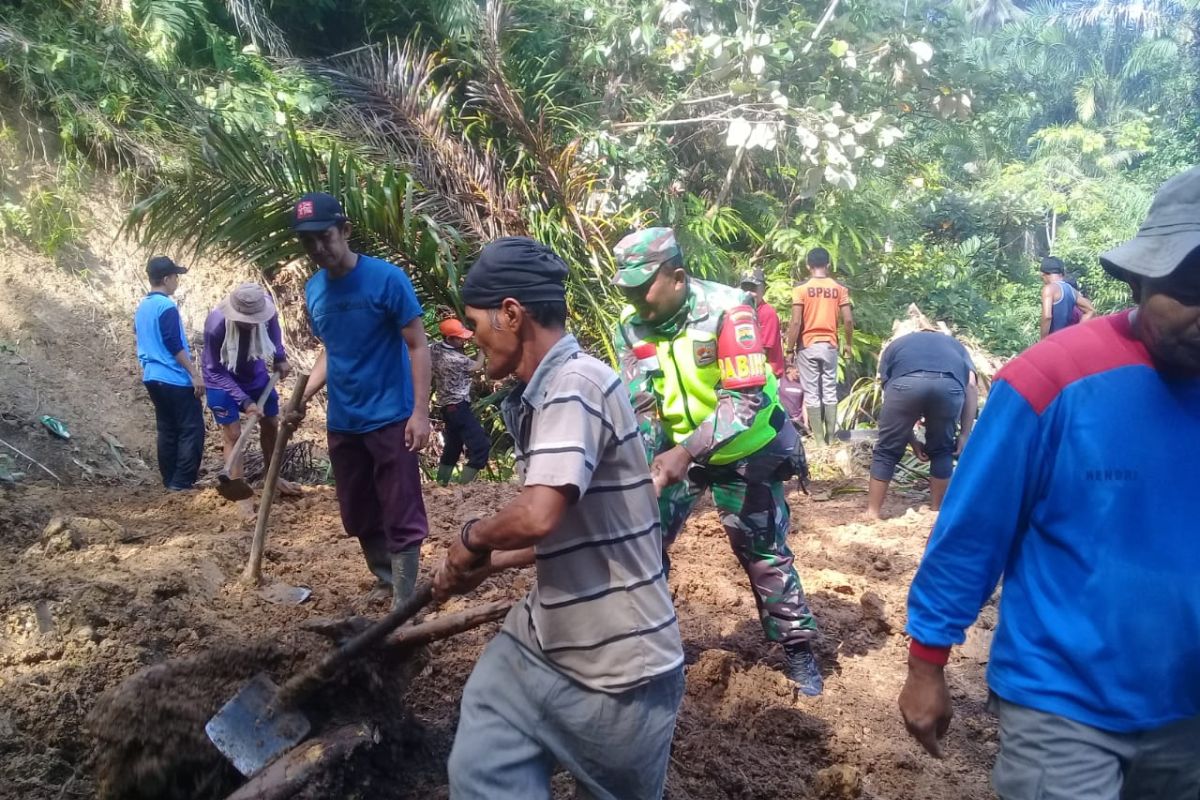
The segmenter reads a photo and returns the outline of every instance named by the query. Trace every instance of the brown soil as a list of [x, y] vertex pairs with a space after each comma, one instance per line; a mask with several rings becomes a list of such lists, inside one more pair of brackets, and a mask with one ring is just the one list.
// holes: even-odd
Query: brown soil
[[[130, 318], [146, 287], [142, 270], [149, 254], [113, 234], [128, 205], [118, 184], [99, 175], [82, 211], [87, 235], [53, 259], [12, 240], [0, 265], [0, 437], [54, 470], [67, 485], [57, 486], [29, 461], [0, 445], [0, 469], [23, 473], [15, 487], [0, 483], [0, 800], [63, 800], [67, 798], [222, 798], [241, 780], [203, 736], [203, 723], [251, 674], [266, 670], [277, 682], [329, 650], [329, 641], [300, 627], [306, 620], [384, 611], [363, 601], [373, 581], [354, 542], [343, 537], [332, 490], [315, 487], [275, 508], [264, 570], [269, 580], [312, 588], [312, 599], [300, 606], [272, 605], [237, 580], [249, 549], [250, 525], [211, 489], [168, 496], [155, 487], [153, 411], [139, 382]], [[791, 496], [796, 528], [791, 539], [804, 585], [826, 637], [819, 648], [828, 679], [823, 697], [796, 700], [779, 672], [780, 650], [764, 641], [746, 583], [711, 509], [700, 508], [675, 546], [672, 581], [687, 652], [687, 687], [671, 760], [667, 796], [672, 800], [759, 798], [986, 800], [988, 772], [996, 747], [982, 672], [996, 610], [988, 608], [951, 665], [956, 714], [943, 761], [928, 759], [906, 736], [894, 705], [904, 675], [903, 601], [933, 516], [923, 511], [871, 526], [860, 522], [861, 487], [848, 480]], [[446, 799], [445, 766], [457, 721], [458, 696], [478, 654], [498, 628], [493, 624], [432, 645], [421, 654], [366, 657], [304, 707], [319, 731], [349, 720], [373, 724], [379, 741], [305, 787], [301, 798]], [[427, 490], [432, 529], [423, 564], [430, 570], [464, 518], [494, 509], [516, 491], [509, 485]], [[183, 259], [191, 268], [178, 299], [193, 343], [209, 309], [234, 285], [251, 277], [246, 266]], [[291, 344], [307, 344], [296, 305], [304, 275], [289, 267], [273, 283]], [[522, 595], [530, 583], [527, 572], [497, 577], [446, 610]], [[68, 443], [52, 438], [37, 420], [44, 413], [65, 420], [74, 435]], [[825, 469], [853, 474], [853, 454], [841, 448]], [[300, 437], [320, 441], [320, 408], [312, 410]], [[219, 468], [218, 441], [210, 424], [207, 475]], [[555, 796], [570, 797], [569, 780], [557, 777]], [[302, 368], [313, 354], [299, 349], [292, 360]], [[0, 152], [0, 165], [11, 171], [10, 154]]]
[[[167, 496], [151, 488], [83, 487], [64, 490], [42, 485], [0, 491], [0, 797], [58, 800], [71, 797], [223, 797], [239, 780], [203, 736], [202, 723], [252, 674], [265, 669], [279, 682], [298, 666], [328, 651], [328, 640], [299, 628], [308, 619], [384, 610], [363, 605], [372, 582], [354, 542], [342, 537], [332, 490], [317, 487], [275, 509], [264, 570], [269, 579], [312, 588], [313, 596], [302, 606], [271, 605], [236, 580], [249, 547], [250, 528], [211, 490]], [[688, 657], [687, 688], [672, 755], [667, 796], [673, 800], [731, 798], [866, 798], [989, 799], [988, 771], [996, 746], [982, 674], [988, 631], [976, 629], [950, 668], [957, 713], [941, 763], [928, 758], [906, 736], [894, 705], [904, 674], [904, 597], [933, 517], [919, 510], [873, 526], [859, 521], [863, 497], [818, 483], [813, 497], [791, 496], [797, 528], [791, 540], [808, 596], [825, 634], [819, 650], [828, 675], [824, 696], [795, 699], [780, 672], [781, 652], [763, 639], [745, 582], [712, 509], [699, 509], [675, 547], [672, 580]], [[422, 658], [369, 658], [327, 690], [308, 709], [319, 730], [339, 721], [366, 720], [378, 727], [380, 741], [305, 790], [310, 797], [445, 798], [445, 761], [453, 738], [459, 693], [480, 650], [497, 629], [494, 624], [430, 646]], [[423, 562], [429, 570], [462, 519], [495, 507], [516, 491], [509, 485], [488, 484], [426, 492], [432, 529]], [[528, 573], [493, 578], [471, 597], [447, 604], [451, 612], [484, 600], [518, 597], [528, 586]], [[560, 777], [555, 794], [570, 796]]]

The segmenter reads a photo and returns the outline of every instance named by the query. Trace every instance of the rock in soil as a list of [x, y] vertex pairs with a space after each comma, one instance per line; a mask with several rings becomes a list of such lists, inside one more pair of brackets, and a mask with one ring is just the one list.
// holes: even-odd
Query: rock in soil
[[858, 769], [850, 765], [844, 764], [837, 764], [818, 771], [815, 778], [814, 789], [818, 797], [822, 800], [854, 800], [862, 795], [862, 778]]

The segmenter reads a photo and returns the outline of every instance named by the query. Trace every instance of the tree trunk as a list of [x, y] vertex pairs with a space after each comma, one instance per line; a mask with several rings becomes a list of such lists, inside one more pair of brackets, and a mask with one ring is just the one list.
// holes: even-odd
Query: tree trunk
[[344, 759], [361, 746], [375, 744], [375, 733], [372, 727], [364, 723], [357, 723], [337, 728], [324, 735], [311, 739], [297, 746], [277, 759], [226, 798], [226, 800], [286, 800], [294, 795], [309, 782], [336, 762]]

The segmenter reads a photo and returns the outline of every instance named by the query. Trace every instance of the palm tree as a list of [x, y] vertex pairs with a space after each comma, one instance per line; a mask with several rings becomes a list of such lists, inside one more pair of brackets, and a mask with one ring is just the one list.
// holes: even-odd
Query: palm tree
[[[576, 332], [595, 347], [611, 350], [608, 333], [620, 304], [609, 284], [613, 268], [608, 245], [624, 229], [621, 215], [604, 218], [586, 210], [586, 200], [598, 180], [595, 167], [579, 158], [577, 138], [560, 144], [546, 122], [554, 108], [533, 106], [505, 74], [503, 52], [504, 10], [498, 2], [489, 2], [472, 40], [478, 43], [466, 83], [459, 77], [462, 62], [443, 70], [444, 57], [414, 40], [365, 49], [349, 57], [328, 61], [290, 61], [329, 81], [337, 101], [326, 129], [307, 131], [291, 127], [272, 140], [250, 129], [212, 124], [185, 149], [193, 155], [183, 167], [171, 171], [136, 205], [127, 226], [149, 244], [181, 237], [199, 251], [214, 251], [250, 260], [273, 272], [301, 255], [286, 225], [291, 200], [305, 191], [325, 189], [343, 199], [362, 246], [407, 266], [419, 291], [429, 302], [461, 309], [458, 287], [463, 267], [482, 244], [501, 235], [532, 235], [555, 249], [572, 265], [568, 288]], [[503, 144], [493, 132], [505, 133]]]
[[991, 31], [1020, 20], [1025, 16], [1025, 12], [1009, 0], [968, 0], [964, 3], [966, 7], [968, 19], [974, 28], [981, 31]]

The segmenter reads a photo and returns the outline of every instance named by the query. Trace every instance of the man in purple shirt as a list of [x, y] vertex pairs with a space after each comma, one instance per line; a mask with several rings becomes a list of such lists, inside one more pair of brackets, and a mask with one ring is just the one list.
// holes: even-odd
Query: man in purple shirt
[[[278, 429], [278, 393], [273, 389], [261, 408], [258, 402], [269, 381], [268, 361], [272, 361], [281, 379], [290, 373], [277, 313], [269, 294], [257, 283], [243, 283], [208, 314], [204, 330], [202, 364], [207, 403], [222, 431], [225, 459], [229, 458], [241, 433], [240, 416], [258, 416], [265, 469], [274, 450]], [[281, 494], [300, 495], [299, 487], [280, 478], [277, 487]], [[230, 467], [230, 477], [241, 477], [243, 468], [240, 460]]]

